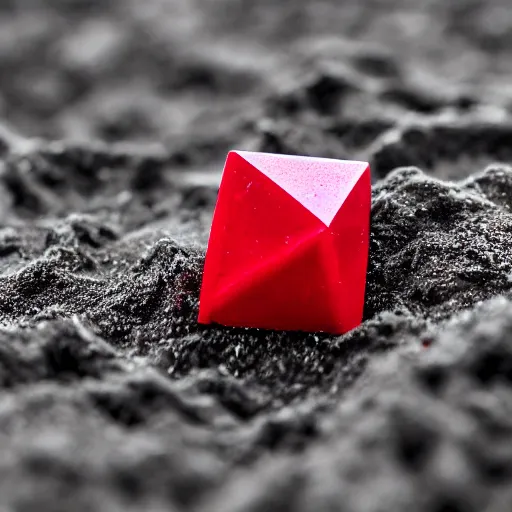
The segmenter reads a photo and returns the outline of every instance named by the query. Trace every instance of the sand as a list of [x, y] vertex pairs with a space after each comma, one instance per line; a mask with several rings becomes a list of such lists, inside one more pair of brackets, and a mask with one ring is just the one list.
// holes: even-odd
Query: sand
[[[156, 0], [9, 0], [0, 4], [0, 511], [383, 512], [498, 512], [512, 509], [512, 114], [512, 13], [507, 0], [350, 1]], [[223, 161], [229, 148], [370, 161], [373, 177], [371, 238], [364, 320], [360, 327], [342, 336], [199, 326], [196, 320], [204, 254]]]

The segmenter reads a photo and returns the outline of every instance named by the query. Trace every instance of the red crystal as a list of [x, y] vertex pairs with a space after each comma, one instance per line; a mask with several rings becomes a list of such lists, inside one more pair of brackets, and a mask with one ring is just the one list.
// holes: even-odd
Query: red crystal
[[337, 334], [345, 333], [360, 324], [363, 311], [368, 254], [371, 193], [370, 170], [368, 163], [362, 162], [238, 151], [231, 151], [227, 157], [216, 206], [206, 256], [200, 300], [199, 323], [215, 323], [230, 326], [286, 330], [321, 331]]

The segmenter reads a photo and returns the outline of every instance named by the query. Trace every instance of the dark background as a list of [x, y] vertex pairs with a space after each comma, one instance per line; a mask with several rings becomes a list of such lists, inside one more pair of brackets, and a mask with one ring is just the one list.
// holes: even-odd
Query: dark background
[[[466, 110], [471, 106], [487, 108], [497, 116], [510, 106], [512, 93], [507, 83], [511, 73], [512, 15], [508, 0], [404, 1], [397, 0], [329, 1], [159, 0], [23, 0], [4, 0], [0, 8], [1, 31], [0, 54], [2, 117], [26, 136], [75, 139], [99, 138], [110, 141], [165, 142], [169, 148], [181, 148], [203, 165], [211, 163], [210, 149], [219, 159], [231, 145], [248, 145], [260, 133], [262, 120], [280, 118], [274, 102], [291, 109], [292, 98], [317, 84], [307, 105], [298, 100], [300, 113], [310, 115], [296, 127], [302, 148], [345, 155], [349, 152], [338, 137], [327, 137], [317, 115], [323, 114], [355, 129], [361, 120], [392, 124], [406, 122], [413, 114], [437, 114], [449, 107]], [[369, 141], [359, 137], [357, 149], [363, 149]]]
[[[508, 511], [512, 509], [512, 304], [509, 297], [512, 284], [512, 121], [512, 8], [507, 0], [342, 1], [214, 0], [1, 0], [0, 11], [0, 510], [49, 511], [335, 512], [424, 512]], [[370, 253], [364, 323], [344, 337], [197, 326], [198, 298], [205, 250], [223, 159], [231, 148], [369, 160], [374, 178]]]

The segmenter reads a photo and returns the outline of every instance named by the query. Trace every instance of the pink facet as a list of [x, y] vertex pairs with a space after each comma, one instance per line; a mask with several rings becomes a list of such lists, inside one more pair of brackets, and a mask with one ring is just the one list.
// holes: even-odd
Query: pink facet
[[228, 155], [220, 188], [207, 251], [200, 299], [199, 322], [242, 327], [344, 333], [358, 325], [362, 318], [368, 254], [371, 190], [369, 165], [363, 162], [233, 151]]

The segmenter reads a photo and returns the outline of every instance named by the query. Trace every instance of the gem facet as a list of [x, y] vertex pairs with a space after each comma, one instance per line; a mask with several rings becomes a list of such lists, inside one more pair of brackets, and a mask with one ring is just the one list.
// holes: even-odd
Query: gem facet
[[206, 256], [200, 300], [199, 322], [205, 324], [214, 322], [222, 325], [285, 330], [322, 331], [338, 334], [349, 331], [362, 321], [368, 254], [371, 195], [370, 167], [366, 162], [350, 161], [238, 151], [231, 151], [227, 157], [216, 206]]

